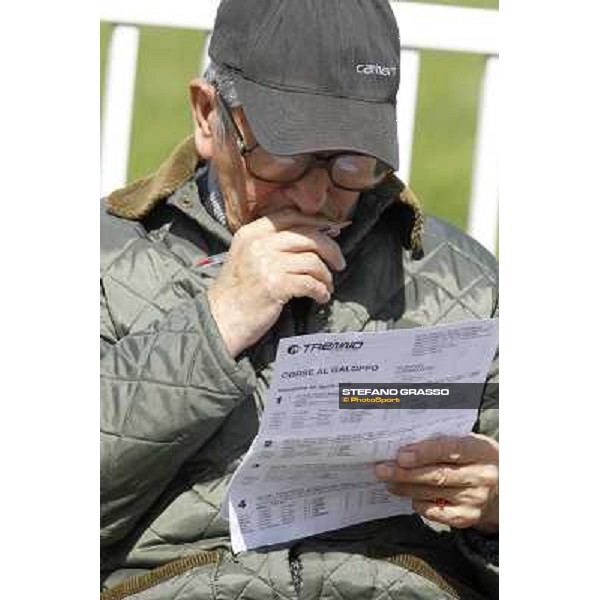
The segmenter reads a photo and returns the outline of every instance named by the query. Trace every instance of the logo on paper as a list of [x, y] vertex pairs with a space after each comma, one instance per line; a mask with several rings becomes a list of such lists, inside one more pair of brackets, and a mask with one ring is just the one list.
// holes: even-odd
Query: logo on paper
[[361, 339], [356, 341], [338, 341], [309, 343], [305, 344], [301, 347], [298, 346], [294, 353], [298, 352], [302, 348], [304, 354], [323, 351], [351, 351], [360, 349], [364, 343]]
[[293, 344], [289, 346], [288, 350], [287, 350], [289, 354], [296, 354], [299, 352], [300, 348], [300, 346], [295, 344]]

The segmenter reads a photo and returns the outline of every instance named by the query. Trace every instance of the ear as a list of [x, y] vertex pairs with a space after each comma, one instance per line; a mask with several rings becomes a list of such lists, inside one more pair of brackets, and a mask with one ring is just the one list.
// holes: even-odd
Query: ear
[[194, 124], [194, 137], [197, 150], [200, 156], [207, 160], [212, 159], [214, 140], [212, 125], [216, 117], [215, 102], [215, 91], [212, 85], [200, 78], [196, 78], [189, 83], [190, 102]]

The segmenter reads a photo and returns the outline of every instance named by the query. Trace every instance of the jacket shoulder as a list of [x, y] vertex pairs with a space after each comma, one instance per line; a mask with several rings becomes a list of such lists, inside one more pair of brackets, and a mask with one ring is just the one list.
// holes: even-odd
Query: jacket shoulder
[[422, 234], [425, 256], [439, 252], [443, 254], [459, 256], [464, 263], [470, 264], [481, 272], [492, 285], [498, 286], [498, 262], [494, 255], [487, 250], [482, 244], [455, 226], [437, 217], [428, 216], [425, 222], [424, 230]]
[[438, 218], [429, 216], [426, 221], [422, 236], [424, 256], [419, 260], [405, 260], [405, 294], [407, 309], [406, 316], [421, 324], [434, 324], [459, 321], [467, 319], [488, 318], [496, 313], [498, 302], [498, 264], [495, 257], [477, 241], [456, 227]]
[[105, 272], [114, 261], [123, 251], [129, 244], [138, 239], [146, 237], [147, 232], [143, 226], [139, 221], [127, 219], [111, 214], [108, 210], [106, 199], [104, 197], [100, 202], [100, 250], [101, 272]]

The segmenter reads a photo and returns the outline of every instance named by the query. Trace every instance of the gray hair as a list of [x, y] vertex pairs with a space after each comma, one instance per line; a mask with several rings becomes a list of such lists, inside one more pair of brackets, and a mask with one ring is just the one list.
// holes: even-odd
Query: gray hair
[[[232, 69], [215, 64], [211, 60], [202, 77], [209, 83], [215, 87], [229, 107], [233, 109], [242, 106], [236, 89]], [[229, 123], [225, 116], [219, 108], [217, 112], [218, 118], [215, 131], [215, 135], [219, 142], [223, 143], [226, 139], [229, 128]]]
[[233, 72], [230, 68], [218, 65], [211, 61], [203, 74], [203, 78], [209, 83], [216, 87], [223, 98], [232, 109], [242, 105], [237, 92], [234, 81]]

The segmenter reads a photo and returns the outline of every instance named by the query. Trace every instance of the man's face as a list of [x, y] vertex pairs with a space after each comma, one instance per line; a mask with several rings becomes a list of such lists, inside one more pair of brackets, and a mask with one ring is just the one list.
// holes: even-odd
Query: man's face
[[[323, 215], [337, 221], [345, 220], [358, 200], [359, 192], [347, 191], [335, 186], [324, 168], [316, 168], [310, 171], [301, 179], [293, 183], [271, 183], [256, 179], [247, 170], [246, 165], [236, 145], [232, 134], [228, 130], [226, 143], [215, 142], [213, 158], [226, 206], [228, 221], [233, 230], [258, 218], [281, 209], [291, 207], [307, 215]], [[251, 145], [255, 140], [250, 126], [245, 117], [242, 108], [234, 111], [234, 117], [243, 134], [246, 144]]]

